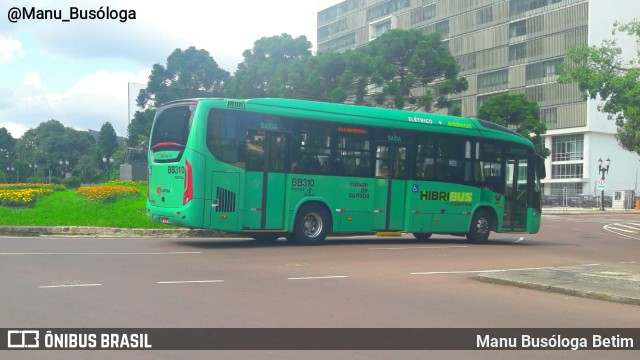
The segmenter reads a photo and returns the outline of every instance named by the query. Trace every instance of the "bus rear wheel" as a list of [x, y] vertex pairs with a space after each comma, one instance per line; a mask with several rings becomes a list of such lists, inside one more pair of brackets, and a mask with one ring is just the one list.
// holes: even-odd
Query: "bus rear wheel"
[[478, 210], [473, 216], [469, 232], [465, 235], [469, 243], [483, 243], [487, 241], [490, 233], [491, 227], [491, 217], [489, 213], [485, 210]]
[[326, 209], [318, 204], [308, 204], [302, 206], [297, 213], [295, 220], [293, 236], [291, 240], [300, 245], [316, 245], [322, 243], [325, 239], [331, 227], [331, 219]]
[[414, 237], [418, 240], [421, 241], [425, 241], [429, 240], [432, 235], [432, 233], [413, 233]]

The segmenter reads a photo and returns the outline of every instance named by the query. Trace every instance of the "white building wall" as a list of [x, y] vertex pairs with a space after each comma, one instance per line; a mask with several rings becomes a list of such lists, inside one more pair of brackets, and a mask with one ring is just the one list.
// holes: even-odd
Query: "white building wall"
[[[589, 178], [589, 183], [583, 191], [588, 194], [594, 194], [594, 189], [596, 182], [601, 176], [598, 167], [598, 159], [602, 159], [603, 163], [608, 159], [612, 160], [609, 169], [605, 176], [605, 195], [611, 195], [613, 190], [633, 190], [637, 188], [636, 182], [637, 180], [636, 175], [640, 165], [640, 156], [632, 152], [626, 151], [619, 146], [612, 146], [612, 141], [616, 142], [607, 134], [590, 132], [585, 134], [584, 176]], [[597, 194], [601, 193], [596, 190]]]

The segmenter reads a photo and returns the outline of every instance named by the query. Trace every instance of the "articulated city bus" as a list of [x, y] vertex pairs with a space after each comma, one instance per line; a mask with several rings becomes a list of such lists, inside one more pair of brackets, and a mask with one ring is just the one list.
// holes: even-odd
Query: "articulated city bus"
[[320, 244], [329, 233], [409, 232], [422, 241], [434, 234], [465, 235], [470, 242], [479, 243], [487, 240], [491, 231], [537, 233], [541, 219], [541, 194], [540, 179], [545, 177], [543, 159], [536, 155], [529, 140], [506, 128], [482, 120], [416, 112], [299, 100], [262, 98], [245, 100], [223, 99], [190, 99], [170, 102], [158, 109], [152, 129], [148, 154], [149, 168], [147, 215], [152, 221], [186, 227], [238, 233], [267, 243], [283, 236], [297, 244]]

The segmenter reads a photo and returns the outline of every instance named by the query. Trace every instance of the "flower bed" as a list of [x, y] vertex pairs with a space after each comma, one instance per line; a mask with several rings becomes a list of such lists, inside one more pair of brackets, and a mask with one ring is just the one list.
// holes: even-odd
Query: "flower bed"
[[0, 184], [0, 205], [10, 207], [33, 207], [39, 197], [45, 196], [65, 188], [61, 186], [52, 184]]
[[118, 198], [133, 195], [141, 193], [136, 184], [137, 183], [132, 182], [112, 181], [102, 185], [81, 187], [75, 192], [93, 201], [101, 201], [105, 202], [110, 201], [114, 201]]

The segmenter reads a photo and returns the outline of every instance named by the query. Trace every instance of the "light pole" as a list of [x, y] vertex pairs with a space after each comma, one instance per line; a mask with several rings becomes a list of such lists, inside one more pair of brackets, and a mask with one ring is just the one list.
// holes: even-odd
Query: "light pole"
[[114, 160], [112, 157], [107, 158], [106, 156], [102, 158], [102, 159], [106, 166], [108, 171], [108, 176], [107, 181], [111, 180], [110, 179], [110, 176], [111, 166]]
[[35, 178], [38, 165], [36, 164], [29, 164], [29, 168], [33, 169], [34, 177]]
[[[605, 162], [605, 166], [603, 166], [603, 160], [599, 157], [598, 164], [598, 170], [601, 175], [602, 184], [604, 184], [605, 176], [606, 173], [608, 173], [609, 168], [611, 161], [608, 157]], [[604, 188], [602, 188], [601, 195], [601, 205], [600, 209], [601, 211], [605, 211], [604, 204]]]
[[[16, 176], [16, 180], [15, 183], [17, 184], [19, 180], [18, 179], [18, 169], [12, 166], [9, 166], [5, 169], [7, 169], [7, 173], [11, 172], [15, 172]], [[9, 184], [9, 180], [7, 177], [7, 181]]]
[[[67, 169], [69, 164], [69, 160], [65, 160], [61, 159], [60, 158], [59, 163], [63, 172], [62, 175], [63, 178], [66, 178]], [[63, 166], [64, 164], [64, 168]]]

